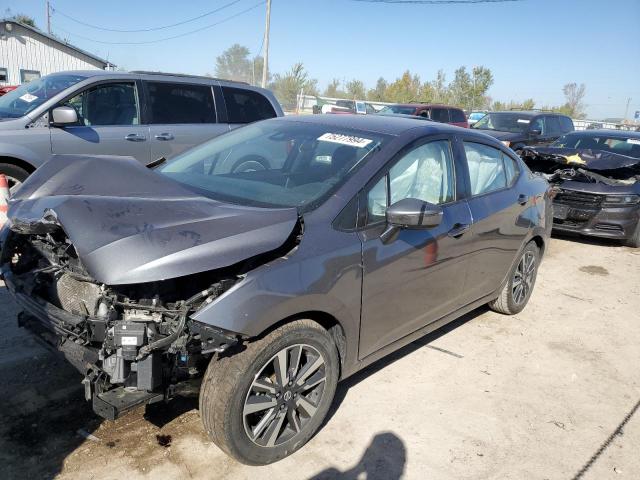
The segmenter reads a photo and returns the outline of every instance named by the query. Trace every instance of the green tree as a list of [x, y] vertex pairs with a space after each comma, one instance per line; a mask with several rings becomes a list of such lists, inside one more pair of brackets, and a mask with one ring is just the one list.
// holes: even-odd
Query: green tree
[[486, 95], [490, 87], [493, 83], [493, 76], [491, 70], [483, 66], [477, 66], [472, 69], [471, 78], [470, 91], [468, 95], [464, 95], [467, 97], [466, 102], [463, 106], [471, 111], [480, 108], [485, 108], [489, 102]]
[[412, 75], [408, 69], [387, 88], [386, 99], [387, 101], [397, 103], [405, 103], [413, 101], [417, 101], [420, 97], [421, 84], [419, 75]]
[[350, 99], [361, 100], [366, 99], [366, 90], [365, 86], [363, 82], [359, 80], [354, 79], [348, 82], [347, 82], [345, 86], [347, 95]]
[[34, 18], [30, 16], [23, 13], [19, 13], [13, 14], [11, 8], [5, 9], [4, 18], [26, 25], [37, 28]]
[[449, 90], [446, 84], [446, 76], [443, 70], [439, 70], [437, 73], [436, 79], [430, 82], [429, 81], [430, 89], [433, 93], [433, 101], [437, 103], [449, 103]]
[[[216, 58], [215, 75], [220, 78], [251, 83], [254, 78], [253, 65], [252, 61], [249, 57], [250, 52], [248, 48], [239, 44], [234, 44]], [[254, 75], [261, 77], [262, 71], [260, 68], [259, 74]]]
[[471, 77], [464, 66], [460, 66], [454, 73], [454, 78], [449, 87], [449, 91], [450, 97], [449, 101], [455, 105], [464, 107], [468, 103], [470, 102], [472, 86]]
[[270, 86], [273, 91], [285, 110], [295, 110], [299, 94], [303, 93], [306, 95], [318, 95], [317, 80], [309, 78], [308, 74], [302, 62], [298, 62], [291, 67], [290, 71], [284, 74], [274, 74], [273, 81]]
[[570, 116], [573, 118], [586, 118], [585, 106], [583, 102], [586, 92], [586, 86], [583, 84], [578, 85], [577, 83], [568, 83], [563, 88], [563, 92], [566, 100], [565, 104], [558, 108], [557, 110]]
[[367, 99], [373, 101], [381, 101], [379, 102], [385, 101], [386, 97], [386, 92], [388, 87], [388, 83], [383, 77], [379, 77], [374, 88], [368, 91], [367, 95]]
[[327, 86], [323, 93], [324, 96], [332, 98], [347, 98], [347, 93], [340, 88], [341, 82], [339, 79], [334, 78]]

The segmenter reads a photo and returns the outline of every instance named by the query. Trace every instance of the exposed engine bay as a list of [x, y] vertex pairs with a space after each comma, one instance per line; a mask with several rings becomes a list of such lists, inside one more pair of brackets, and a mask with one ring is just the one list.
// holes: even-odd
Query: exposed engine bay
[[30, 234], [10, 233], [3, 246], [0, 264], [6, 283], [25, 310], [18, 321], [65, 354], [68, 360], [85, 375], [84, 383], [86, 400], [92, 400], [97, 413], [110, 420], [134, 405], [168, 399], [202, 375], [212, 354], [223, 351], [240, 340], [239, 336], [190, 319], [189, 315], [212, 301], [236, 283], [242, 276], [223, 270], [217, 274], [203, 273], [180, 278], [149, 283], [114, 287], [98, 283], [87, 273], [72, 244], [61, 228], [50, 228], [46, 233]]
[[587, 183], [601, 183], [612, 186], [623, 185], [632, 185], [640, 181], [640, 159], [619, 154], [597, 150], [578, 150], [565, 148], [545, 147], [540, 148], [524, 147], [522, 157], [532, 171], [540, 173], [551, 183], [558, 184], [570, 179]]

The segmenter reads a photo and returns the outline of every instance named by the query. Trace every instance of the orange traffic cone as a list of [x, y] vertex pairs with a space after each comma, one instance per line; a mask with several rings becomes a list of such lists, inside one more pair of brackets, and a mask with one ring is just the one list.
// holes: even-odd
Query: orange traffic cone
[[4, 174], [0, 174], [0, 229], [7, 220], [8, 204], [10, 193], [7, 179]]

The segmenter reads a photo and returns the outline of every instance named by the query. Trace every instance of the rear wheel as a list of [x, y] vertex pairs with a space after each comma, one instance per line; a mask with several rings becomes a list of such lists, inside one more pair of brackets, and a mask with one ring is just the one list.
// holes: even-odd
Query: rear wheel
[[509, 315], [517, 314], [524, 309], [530, 297], [534, 287], [536, 279], [540, 255], [538, 246], [533, 241], [528, 243], [522, 252], [518, 261], [512, 269], [508, 280], [502, 290], [499, 297], [488, 304], [491, 309], [497, 312]]
[[332, 402], [338, 380], [339, 366], [337, 350], [327, 331], [315, 322], [308, 320], [299, 320], [283, 326], [258, 341], [248, 344], [244, 350], [212, 361], [205, 375], [200, 396], [200, 412], [204, 426], [212, 439], [222, 450], [242, 463], [253, 465], [263, 465], [277, 461], [293, 453], [307, 442], [320, 426]]
[[18, 187], [26, 180], [29, 175], [27, 171], [22, 168], [12, 164], [0, 163], [0, 174], [4, 174], [8, 181], [9, 187], [12, 192]]

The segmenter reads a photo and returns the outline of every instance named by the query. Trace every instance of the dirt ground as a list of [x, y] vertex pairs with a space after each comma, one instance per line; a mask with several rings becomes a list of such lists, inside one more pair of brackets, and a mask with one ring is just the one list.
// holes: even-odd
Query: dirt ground
[[304, 449], [274, 465], [259, 468], [240, 465], [225, 456], [203, 433], [195, 400], [186, 399], [132, 413], [115, 422], [101, 421], [84, 401], [79, 374], [16, 327], [16, 309], [4, 289], [0, 290], [0, 397], [2, 401], [0, 424], [0, 479], [123, 479], [215, 478], [360, 479], [640, 479], [640, 251], [607, 243], [554, 237], [541, 269], [533, 298], [523, 313], [510, 318], [482, 309], [405, 348], [342, 383], [326, 424]]

